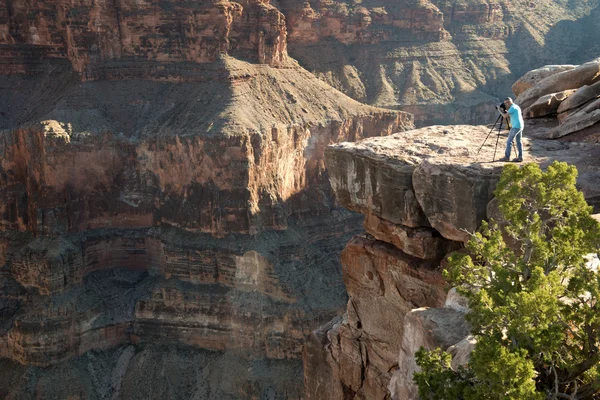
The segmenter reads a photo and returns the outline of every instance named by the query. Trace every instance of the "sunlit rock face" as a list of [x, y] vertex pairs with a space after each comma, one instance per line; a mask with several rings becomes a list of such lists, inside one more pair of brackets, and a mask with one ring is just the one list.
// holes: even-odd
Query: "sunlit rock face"
[[525, 0], [431, 0], [421, 1], [375, 0], [358, 2], [346, 0], [318, 1], [279, 0], [280, 7], [286, 15], [289, 53], [327, 82], [352, 97], [370, 104], [404, 110], [413, 113], [418, 126], [437, 124], [484, 124], [494, 117], [493, 104], [510, 94], [510, 87], [517, 78], [528, 71], [546, 64], [580, 63], [597, 56], [597, 41], [594, 36], [597, 31], [600, 8], [597, 3], [584, 0], [566, 3], [545, 0], [533, 2]]
[[[489, 128], [484, 126], [432, 126], [387, 136], [331, 145], [325, 155], [332, 187], [340, 204], [365, 216], [363, 233], [350, 240], [341, 254], [344, 283], [349, 296], [346, 312], [312, 332], [304, 347], [305, 394], [307, 399], [418, 399], [418, 393], [412, 378], [417, 369], [414, 353], [422, 346], [428, 349], [440, 347], [453, 354], [453, 366], [465, 365], [475, 344], [464, 317], [468, 309], [466, 301], [449, 288], [442, 277], [445, 256], [462, 247], [481, 222], [497, 215], [494, 198], [494, 190], [505, 163], [492, 161], [501, 155], [495, 153], [495, 140], [488, 138]], [[579, 171], [578, 186], [590, 204], [599, 210], [600, 144], [524, 139], [525, 159], [545, 167], [556, 159], [576, 165]]]
[[600, 59], [595, 59], [580, 65], [556, 66], [548, 66], [528, 72], [517, 82], [513, 88], [517, 97], [516, 102], [522, 106], [528, 134], [539, 139], [559, 139], [567, 141], [599, 143], [600, 139]]
[[[284, 15], [267, 1], [78, 3], [5, 1], [0, 8], [0, 314], [0, 360], [11, 372], [0, 380], [0, 394], [27, 398], [43, 392], [59, 398], [149, 398], [297, 398], [302, 396], [300, 359], [305, 335], [341, 312], [347, 300], [340, 274], [339, 254], [345, 243], [360, 230], [362, 217], [339, 207], [332, 194], [324, 158], [325, 148], [332, 143], [390, 134], [414, 127], [411, 114], [364, 105], [342, 94], [298, 65], [287, 53], [287, 29]], [[163, 362], [193, 365], [194, 374], [171, 374], [166, 382], [155, 364]], [[175, 378], [196, 387], [194, 395], [171, 383]], [[71, 384], [55, 381], [60, 373], [72, 377]]]
[[2, 73], [28, 73], [40, 68], [46, 59], [69, 61], [74, 70], [91, 79], [108, 75], [118, 77], [144, 67], [146, 62], [156, 62], [166, 65], [174, 63], [211, 63], [217, 60], [221, 54], [229, 54], [274, 66], [287, 62], [285, 17], [267, 1], [245, 0], [239, 2], [202, 0], [194, 3], [161, 2], [157, 1], [106, 3], [83, 1], [77, 3], [38, 1], [31, 2], [3, 0], [4, 15], [0, 23], [0, 41], [8, 66]]

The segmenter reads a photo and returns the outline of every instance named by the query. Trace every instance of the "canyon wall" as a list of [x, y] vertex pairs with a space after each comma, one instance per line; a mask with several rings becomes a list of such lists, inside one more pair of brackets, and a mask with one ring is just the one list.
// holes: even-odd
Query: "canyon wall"
[[443, 0], [409, 1], [372, 0], [358, 2], [343, 0], [324, 1], [316, 0], [303, 1], [279, 0], [280, 7], [286, 15], [290, 54], [322, 79], [355, 99], [375, 105], [408, 111], [414, 114], [417, 125], [465, 123], [484, 124], [493, 119], [493, 104], [510, 94], [510, 85], [520, 76], [531, 69], [547, 64], [580, 63], [598, 56], [593, 53], [597, 41], [594, 35], [600, 4], [596, 1], [581, 0], [572, 2], [512, 0]]
[[339, 250], [360, 228], [361, 217], [338, 206], [333, 197], [324, 160], [326, 146], [333, 143], [389, 134], [414, 126], [411, 114], [376, 108], [356, 102], [312, 75], [287, 55], [285, 16], [267, 1], [135, 2], [26, 2], [5, 0], [0, 7], [0, 359], [0, 397], [34, 398], [39, 395], [60, 398], [302, 398], [301, 353], [305, 335], [341, 312], [347, 298], [340, 281]]
[[[344, 283], [349, 296], [346, 312], [313, 332], [304, 347], [305, 395], [307, 399], [383, 399], [406, 400], [418, 398], [412, 375], [416, 369], [414, 353], [421, 346], [431, 349], [439, 346], [455, 355], [456, 363], [465, 363], [473, 344], [464, 320], [466, 305], [442, 280], [444, 257], [450, 252], [461, 248], [484, 219], [497, 215], [493, 193], [504, 163], [494, 162], [495, 140], [486, 140], [489, 129], [484, 126], [432, 126], [389, 136], [333, 145], [326, 150], [326, 160], [333, 189], [340, 204], [365, 216], [363, 233], [352, 238], [341, 254]], [[599, 212], [600, 145], [596, 143], [563, 142], [524, 138], [525, 160], [545, 167], [555, 160], [564, 161], [579, 167], [578, 185], [589, 203]]]

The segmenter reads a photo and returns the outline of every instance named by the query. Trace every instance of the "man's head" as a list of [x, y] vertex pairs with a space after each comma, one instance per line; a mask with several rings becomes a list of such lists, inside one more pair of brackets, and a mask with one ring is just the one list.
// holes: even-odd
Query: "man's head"
[[513, 103], [513, 101], [511, 97], [507, 97], [504, 101], [504, 103], [507, 109], [511, 107]]

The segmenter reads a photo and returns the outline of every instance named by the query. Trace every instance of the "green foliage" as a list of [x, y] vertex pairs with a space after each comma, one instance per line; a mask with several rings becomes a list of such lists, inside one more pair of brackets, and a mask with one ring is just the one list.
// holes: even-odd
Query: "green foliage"
[[457, 372], [450, 368], [451, 360], [450, 354], [439, 349], [428, 351], [422, 348], [415, 353], [416, 361], [423, 371], [415, 373], [414, 380], [419, 388], [419, 395], [422, 400], [442, 400], [462, 398], [462, 396], [469, 388], [470, 372], [463, 368], [459, 368]]
[[[600, 274], [588, 268], [586, 255], [599, 252], [600, 244], [600, 224], [591, 217], [591, 209], [575, 186], [577, 169], [564, 163], [555, 162], [544, 171], [533, 163], [520, 168], [512, 164], [505, 167], [495, 192], [498, 208], [503, 217], [499, 220], [483, 223], [478, 233], [473, 234], [467, 246], [468, 254], [456, 253], [451, 256], [446, 276], [469, 301], [471, 311], [467, 316], [477, 343], [466, 370], [454, 372], [449, 367], [449, 357], [440, 351], [428, 352], [420, 351], [417, 360], [422, 372], [414, 375], [423, 399], [593, 399], [600, 398], [600, 315], [598, 311], [598, 301], [600, 294]], [[442, 393], [440, 386], [446, 386], [456, 391]]]

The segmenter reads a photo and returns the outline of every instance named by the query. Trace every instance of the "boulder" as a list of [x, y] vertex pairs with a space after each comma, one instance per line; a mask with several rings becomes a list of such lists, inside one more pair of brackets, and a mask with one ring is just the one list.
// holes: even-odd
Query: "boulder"
[[452, 355], [451, 369], [456, 370], [459, 366], [463, 366], [467, 364], [469, 360], [476, 343], [476, 339], [471, 335], [470, 335], [465, 338], [459, 342], [452, 346], [451, 346], [446, 350]]
[[600, 122], [600, 97], [586, 106], [574, 113], [570, 114], [562, 121], [561, 125], [550, 131], [549, 132], [549, 138], [554, 139], [558, 138], [577, 132], [594, 125]]
[[532, 105], [523, 111], [523, 118], [536, 118], [556, 114], [558, 109], [562, 102], [568, 99], [576, 90], [572, 88], [571, 90], [567, 90], [542, 96]]
[[512, 90], [515, 95], [518, 96], [526, 90], [534, 86], [542, 80], [548, 77], [556, 74], [562, 72], [574, 69], [577, 66], [573, 65], [548, 65], [541, 68], [535, 69], [528, 72], [514, 83], [512, 87]]
[[577, 108], [599, 97], [600, 95], [600, 81], [597, 82], [589, 86], [587, 85], [583, 86], [576, 91], [570, 96], [561, 103], [558, 108], [558, 113], [563, 113], [569, 110]]
[[541, 97], [545, 95], [571, 89], [577, 89], [585, 85], [592, 85], [600, 80], [600, 58], [581, 65], [577, 68], [557, 73], [539, 81], [536, 85], [526, 90], [518, 96], [516, 103], [520, 105], [522, 109], [526, 109], [537, 101]]

